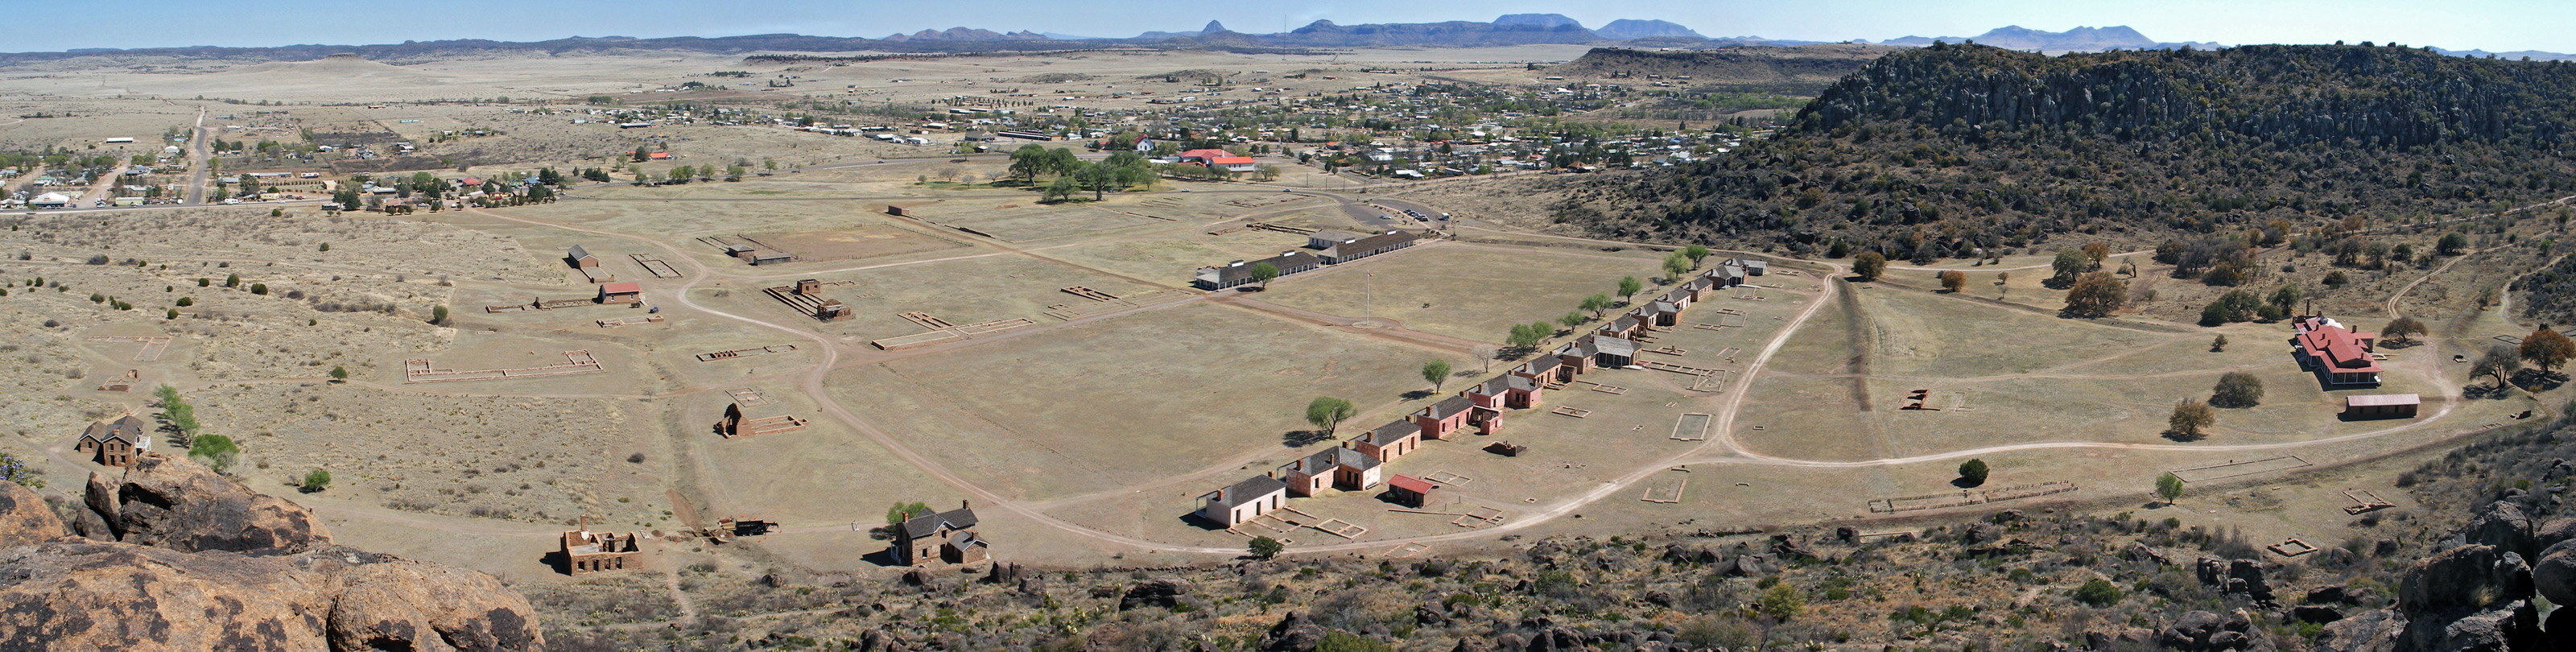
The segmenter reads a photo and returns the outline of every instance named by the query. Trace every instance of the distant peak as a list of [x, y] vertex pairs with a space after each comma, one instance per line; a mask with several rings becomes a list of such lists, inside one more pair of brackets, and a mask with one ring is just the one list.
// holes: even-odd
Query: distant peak
[[1204, 33], [1214, 33], [1230, 31], [1217, 20], [1211, 20], [1201, 31]]
[[1581, 22], [1559, 14], [1549, 13], [1533, 13], [1531, 14], [1507, 14], [1499, 17], [1491, 23], [1498, 26], [1532, 26], [1551, 29], [1570, 26], [1576, 28], [1582, 28]]

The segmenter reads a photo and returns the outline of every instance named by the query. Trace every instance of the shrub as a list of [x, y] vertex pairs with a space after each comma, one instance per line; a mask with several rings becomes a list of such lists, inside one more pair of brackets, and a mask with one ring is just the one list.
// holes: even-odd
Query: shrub
[[1265, 536], [1253, 538], [1248, 544], [1248, 552], [1253, 556], [1260, 559], [1271, 559], [1282, 552], [1285, 546], [1275, 539]]
[[303, 479], [301, 486], [301, 490], [306, 493], [318, 492], [326, 489], [332, 481], [332, 475], [326, 470], [317, 468], [310, 471]]
[[263, 284], [257, 283], [252, 284], [250, 290], [252, 294], [265, 296], [269, 293], [268, 287]]
[[1852, 268], [1856, 276], [1865, 281], [1876, 281], [1884, 271], [1886, 263], [1885, 257], [1877, 252], [1871, 251], [1862, 253], [1855, 257]]
[[2077, 600], [2096, 607], [2105, 607], [2120, 601], [2124, 595], [2118, 587], [2107, 580], [2100, 578], [2095, 578], [2086, 582], [2073, 592], [2073, 597]]
[[218, 472], [226, 471], [236, 460], [239, 450], [237, 444], [224, 435], [210, 434], [193, 438], [187, 456]]
[[1958, 468], [1959, 475], [1971, 486], [1981, 485], [1987, 480], [1990, 470], [1987, 464], [1980, 459], [1971, 459], [1961, 464]]

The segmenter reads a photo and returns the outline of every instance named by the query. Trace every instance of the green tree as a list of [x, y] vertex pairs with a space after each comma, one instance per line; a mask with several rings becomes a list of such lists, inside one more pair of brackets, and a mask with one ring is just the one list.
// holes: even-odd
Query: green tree
[[2053, 276], [2049, 279], [2049, 283], [2062, 285], [2074, 282], [2078, 276], [2090, 270], [2093, 266], [2092, 260], [2081, 251], [2073, 250], [2061, 250], [2056, 255], [2052, 263]]
[[1579, 311], [1571, 311], [1558, 319], [1558, 323], [1569, 329], [1578, 328], [1590, 319]]
[[433, 307], [432, 316], [428, 323], [438, 325], [446, 325], [448, 322], [450, 311], [449, 307], [442, 305]]
[[1446, 380], [1454, 370], [1450, 362], [1444, 359], [1435, 359], [1424, 364], [1421, 369], [1421, 374], [1424, 379], [1434, 385], [1434, 394], [1438, 393]]
[[300, 490], [305, 493], [312, 493], [322, 491], [328, 488], [332, 481], [332, 476], [327, 470], [316, 468], [307, 473], [302, 480]]
[[897, 501], [890, 506], [886, 516], [887, 525], [897, 525], [911, 518], [930, 514], [934, 511], [923, 502], [912, 502], [908, 503]]
[[2106, 607], [2119, 602], [2125, 595], [2117, 586], [2105, 579], [2097, 577], [2086, 582], [2073, 591], [2073, 597], [2077, 600], [2096, 607]]
[[240, 448], [229, 437], [218, 434], [209, 434], [193, 438], [187, 456], [218, 472], [223, 472], [235, 463]]
[[1694, 269], [1706, 258], [1713, 254], [1712, 250], [1705, 246], [1695, 244], [1684, 247], [1681, 251], [1690, 261]]
[[1068, 175], [1057, 178], [1044, 189], [1041, 202], [1056, 202], [1070, 199], [1073, 195], [1081, 190], [1080, 183]]
[[1338, 424], [1356, 415], [1356, 411], [1351, 402], [1345, 399], [1330, 397], [1317, 397], [1306, 407], [1306, 421], [1322, 430], [1328, 438], [1336, 431]]
[[1695, 264], [1688, 256], [1679, 252], [1675, 252], [1665, 257], [1662, 263], [1662, 269], [1666, 274], [1666, 278], [1677, 281], [1694, 268]]
[[2469, 244], [2467, 239], [2463, 234], [2456, 232], [2444, 234], [2437, 242], [2437, 253], [2443, 256], [2456, 256], [2465, 251]]
[[2209, 404], [2216, 407], [2233, 408], [2246, 408], [2258, 405], [2264, 393], [2260, 378], [2248, 372], [2237, 371], [2224, 374], [2215, 386]]
[[2214, 415], [2209, 405], [2195, 399], [2184, 399], [2176, 404], [2169, 418], [2167, 434], [2175, 439], [2185, 441], [2196, 441], [2206, 436], [2205, 429], [2214, 423]]
[[163, 383], [155, 391], [155, 395], [159, 400], [163, 413], [163, 419], [181, 435], [182, 442], [192, 441], [202, 427], [193, 415], [193, 406], [186, 402], [175, 387]]
[[329, 373], [330, 377], [336, 381], [345, 381], [350, 375], [344, 366], [335, 365]]
[[1967, 481], [1967, 486], [1980, 486], [1987, 480], [1990, 470], [1987, 464], [1980, 459], [1972, 459], [1963, 463], [1957, 468], [1961, 478]]
[[2181, 496], [2185, 488], [2185, 482], [2175, 474], [2168, 472], [2156, 477], [2156, 494], [2169, 505]]
[[1274, 557], [1284, 551], [1284, 545], [1277, 540], [1266, 536], [1259, 536], [1250, 540], [1248, 544], [1248, 551], [1253, 557], [1266, 560]]
[[2275, 290], [2268, 298], [2268, 304], [2277, 308], [2284, 314], [2296, 314], [2297, 304], [2303, 299], [2303, 292], [2294, 284], [2284, 284]]
[[2210, 352], [2223, 352], [2228, 343], [2226, 336], [2222, 334], [2215, 336], [2210, 346]]
[[1263, 262], [1254, 264], [1249, 271], [1250, 276], [1252, 281], [1266, 289], [1267, 284], [1280, 276], [1280, 270], [1274, 263]]
[[1855, 275], [1862, 281], [1875, 281], [1883, 274], [1887, 262], [1884, 256], [1875, 251], [1867, 251], [1856, 256], [1853, 261], [1852, 269]]
[[1956, 294], [1963, 291], [1968, 278], [1964, 272], [1956, 270], [1941, 271], [1936, 276], [1945, 291]]
[[1622, 277], [1617, 286], [1618, 294], [1624, 299], [1631, 298], [1636, 294], [1642, 291], [1644, 284], [1634, 276]]
[[1610, 296], [1606, 294], [1596, 294], [1585, 297], [1579, 304], [1577, 308], [1594, 313], [1594, 318], [1599, 318], [1603, 312], [1615, 305]]

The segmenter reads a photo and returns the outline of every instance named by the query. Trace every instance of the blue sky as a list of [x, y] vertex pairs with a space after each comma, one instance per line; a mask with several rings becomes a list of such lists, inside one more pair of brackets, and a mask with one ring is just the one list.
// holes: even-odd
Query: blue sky
[[1122, 37], [1148, 30], [1193, 31], [1213, 18], [1240, 32], [1267, 33], [1325, 18], [1342, 24], [1490, 19], [1502, 13], [1561, 13], [1595, 27], [1618, 18], [1664, 19], [1715, 37], [1749, 35], [1802, 40], [1886, 39], [1902, 36], [1971, 36], [2006, 24], [2049, 30], [2126, 24], [2163, 41], [2211, 41], [2227, 44], [2374, 41], [2468, 49], [2576, 52], [2576, 3], [2565, 0], [2142, 0], [2121, 2], [2072, 0], [1994, 0], [1947, 2], [1928, 0], [1414, 0], [1403, 2], [1336, 0], [1267, 3], [1160, 0], [1093, 0], [1082, 2], [1011, 0], [886, 1], [770, 0], [737, 3], [700, 0], [452, 0], [431, 4], [350, 3], [343, 0], [269, 0], [237, 5], [185, 0], [119, 0], [101, 5], [65, 2], [18, 2], [0, 51], [55, 51], [74, 48], [207, 45], [362, 44], [466, 38], [524, 41], [576, 36], [721, 36], [780, 32], [865, 37], [957, 26]]

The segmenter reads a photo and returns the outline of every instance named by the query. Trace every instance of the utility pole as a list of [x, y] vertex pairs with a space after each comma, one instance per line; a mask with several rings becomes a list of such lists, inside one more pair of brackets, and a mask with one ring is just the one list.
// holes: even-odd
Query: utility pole
[[1369, 272], [1365, 275], [1364, 288], [1364, 318], [1373, 320], [1373, 282], [1374, 272]]

